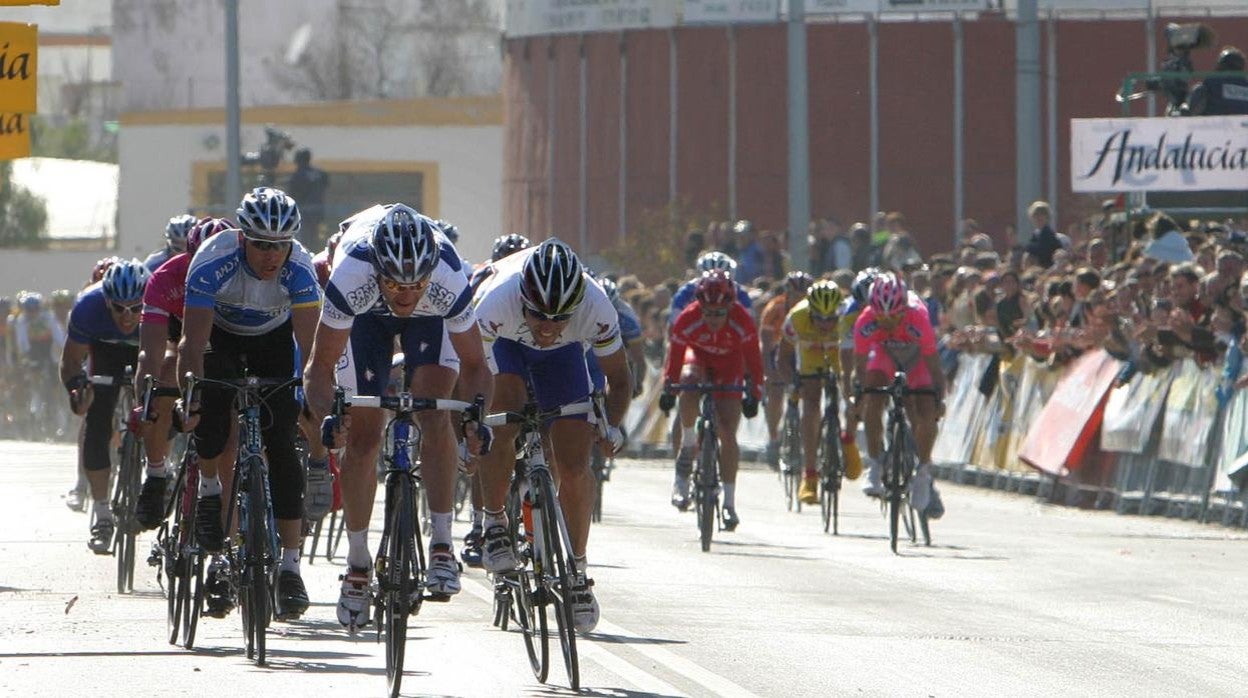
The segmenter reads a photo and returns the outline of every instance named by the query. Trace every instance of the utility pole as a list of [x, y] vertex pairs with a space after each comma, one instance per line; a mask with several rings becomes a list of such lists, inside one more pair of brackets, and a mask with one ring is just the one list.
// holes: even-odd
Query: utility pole
[[810, 208], [809, 149], [807, 77], [807, 51], [804, 0], [790, 0], [787, 34], [788, 180], [788, 249], [792, 269], [809, 270], [807, 235], [811, 215]]
[[1040, 100], [1041, 89], [1040, 70], [1040, 37], [1037, 0], [1018, 0], [1016, 27], [1016, 228], [1020, 243], [1026, 240], [1030, 230], [1026, 209], [1031, 202], [1040, 198], [1042, 193], [1041, 121]]
[[241, 128], [239, 88], [240, 75], [238, 31], [238, 0], [225, 0], [226, 24], [225, 41], [226, 75], [226, 140], [227, 166], [225, 176], [225, 213], [220, 215], [230, 216], [241, 199]]

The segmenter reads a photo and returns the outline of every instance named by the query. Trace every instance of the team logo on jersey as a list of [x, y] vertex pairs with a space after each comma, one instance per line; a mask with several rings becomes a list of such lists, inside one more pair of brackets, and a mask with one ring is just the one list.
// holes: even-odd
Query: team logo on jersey
[[485, 320], [486, 319], [481, 319], [478, 323], [484, 333], [492, 337], [496, 336], [504, 323]]
[[455, 294], [444, 286], [433, 282], [429, 287], [426, 293], [426, 298], [440, 313], [444, 314], [451, 309], [455, 300]]
[[608, 323], [596, 323], [597, 327], [597, 332], [598, 336], [603, 336], [609, 333], [611, 329], [611, 325]]

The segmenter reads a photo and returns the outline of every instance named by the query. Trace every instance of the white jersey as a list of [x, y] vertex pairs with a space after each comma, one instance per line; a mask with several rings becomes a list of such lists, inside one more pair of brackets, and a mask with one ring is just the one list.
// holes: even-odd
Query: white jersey
[[483, 285], [477, 296], [476, 314], [488, 358], [493, 368], [491, 344], [500, 338], [514, 341], [529, 350], [548, 351], [557, 349], [572, 343], [580, 343], [600, 357], [612, 354], [622, 349], [617, 311], [600, 286], [587, 276], [584, 297], [555, 343], [547, 347], [538, 347], [524, 318], [520, 287], [523, 265], [537, 247], [514, 254], [493, 264], [495, 272]]
[[[387, 210], [379, 204], [354, 215], [336, 249], [325, 294], [326, 300], [322, 308], [321, 322], [332, 329], [350, 329], [356, 316], [365, 313], [394, 317], [382, 296], [372, 260], [371, 231]], [[434, 224], [435, 238], [439, 246], [439, 260], [430, 277], [430, 284], [414, 310], [412, 317], [443, 317], [448, 332], [459, 333], [468, 330], [476, 320], [471, 301], [472, 295], [458, 253], [448, 238]]]

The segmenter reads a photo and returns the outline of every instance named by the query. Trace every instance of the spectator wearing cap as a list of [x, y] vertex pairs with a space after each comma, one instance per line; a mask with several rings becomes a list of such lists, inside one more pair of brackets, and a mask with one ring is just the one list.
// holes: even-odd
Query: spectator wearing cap
[[1028, 215], [1035, 228], [1025, 247], [1026, 252], [1032, 259], [1034, 264], [1047, 269], [1053, 266], [1054, 261], [1053, 257], [1055, 252], [1062, 248], [1062, 244], [1051, 224], [1051, 209], [1048, 203], [1043, 201], [1035, 201], [1028, 207]]

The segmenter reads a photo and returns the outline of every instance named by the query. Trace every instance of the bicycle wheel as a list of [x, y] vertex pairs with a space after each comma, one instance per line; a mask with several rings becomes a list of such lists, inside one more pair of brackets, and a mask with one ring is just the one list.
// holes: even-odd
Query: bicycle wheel
[[[509, 539], [513, 541], [525, 565], [513, 574], [504, 575], [501, 580], [503, 597], [500, 603], [508, 605], [506, 609], [520, 630], [532, 671], [538, 682], [545, 682], [549, 672], [549, 635], [547, 609], [549, 597], [539, 585], [533, 548], [525, 542], [533, 532], [526, 529], [519, 488], [522, 479], [513, 481], [508, 507], [509, 523]], [[507, 616], [503, 617], [501, 627], [507, 629]]]
[[899, 532], [899, 527], [902, 505], [902, 486], [900, 480], [900, 457], [899, 448], [890, 445], [888, 453], [888, 465], [886, 475], [885, 473], [889, 522], [890, 548], [896, 554]]
[[593, 474], [595, 483], [595, 500], [591, 516], [591, 521], [596, 524], [602, 520], [602, 505], [606, 466], [606, 458], [600, 446], [595, 445], [591, 452], [591, 470]]
[[197, 630], [198, 620], [202, 613], [204, 598], [204, 557], [199, 551], [187, 553], [186, 565], [188, 569], [188, 575], [183, 581], [186, 597], [183, 605], [182, 634], [182, 646], [187, 650], [193, 649]]
[[398, 696], [401, 687], [408, 620], [415, 581], [411, 575], [415, 528], [415, 514], [413, 506], [416, 493], [409, 478], [397, 474], [387, 485], [388, 501], [392, 502], [387, 521], [385, 569], [378, 572], [381, 583], [380, 598], [382, 617], [379, 627], [384, 635], [386, 672], [389, 696]]
[[178, 549], [179, 545], [177, 540], [178, 532], [181, 522], [175, 519], [171, 529], [166, 523], [158, 530], [156, 546], [161, 557], [161, 570], [157, 576], [163, 575], [162, 584], [165, 590], [167, 605], [167, 627], [169, 644], [176, 645], [180, 635], [180, 626], [184, 610], [184, 600], [182, 593], [184, 576], [181, 569], [183, 562]]
[[535, 478], [540, 488], [540, 499], [535, 503], [533, 515], [541, 517], [541, 522], [534, 526], [541, 530], [543, 566], [542, 570], [543, 586], [553, 607], [562, 652], [570, 686], [573, 691], [579, 691], [579, 663], [571, 598], [573, 592], [572, 581], [575, 575], [570, 559], [572, 555], [571, 544], [553, 484], [548, 474]]
[[715, 474], [717, 470], [715, 435], [702, 428], [700, 435], [699, 461], [696, 474], [695, 496], [701, 548], [702, 552], [709, 552], [714, 531], [716, 502], [715, 483]]
[[783, 437], [784, 443], [784, 454], [780, 476], [784, 492], [786, 511], [800, 511], [800, 502], [797, 497], [800, 486], [800, 479], [798, 475], [802, 467], [801, 449], [800, 418], [796, 405], [790, 403], [786, 411]]
[[824, 533], [831, 531], [835, 535], [839, 534], [839, 493], [841, 489], [843, 471], [841, 455], [839, 449], [839, 426], [834, 415], [825, 415], [823, 422], [820, 459], [821, 467], [821, 490], [820, 497]]
[[259, 457], [253, 457], [244, 462], [241, 466], [247, 474], [247, 488], [244, 494], [246, 506], [240, 525], [245, 525], [244, 545], [241, 557], [243, 561], [242, 575], [240, 583], [240, 608], [247, 645], [247, 658], [254, 659], [259, 667], [266, 662], [265, 629], [268, 623], [270, 593], [267, 569], [268, 563], [270, 534], [267, 528], [267, 512], [263, 466]]
[[136, 541], [136, 523], [134, 519], [134, 510], [141, 485], [142, 472], [139, 466], [139, 440], [132, 434], [128, 432], [123, 434], [120, 450], [119, 467], [112, 507], [116, 522], [115, 529], [117, 568], [117, 589], [119, 594], [125, 594], [133, 591]]

